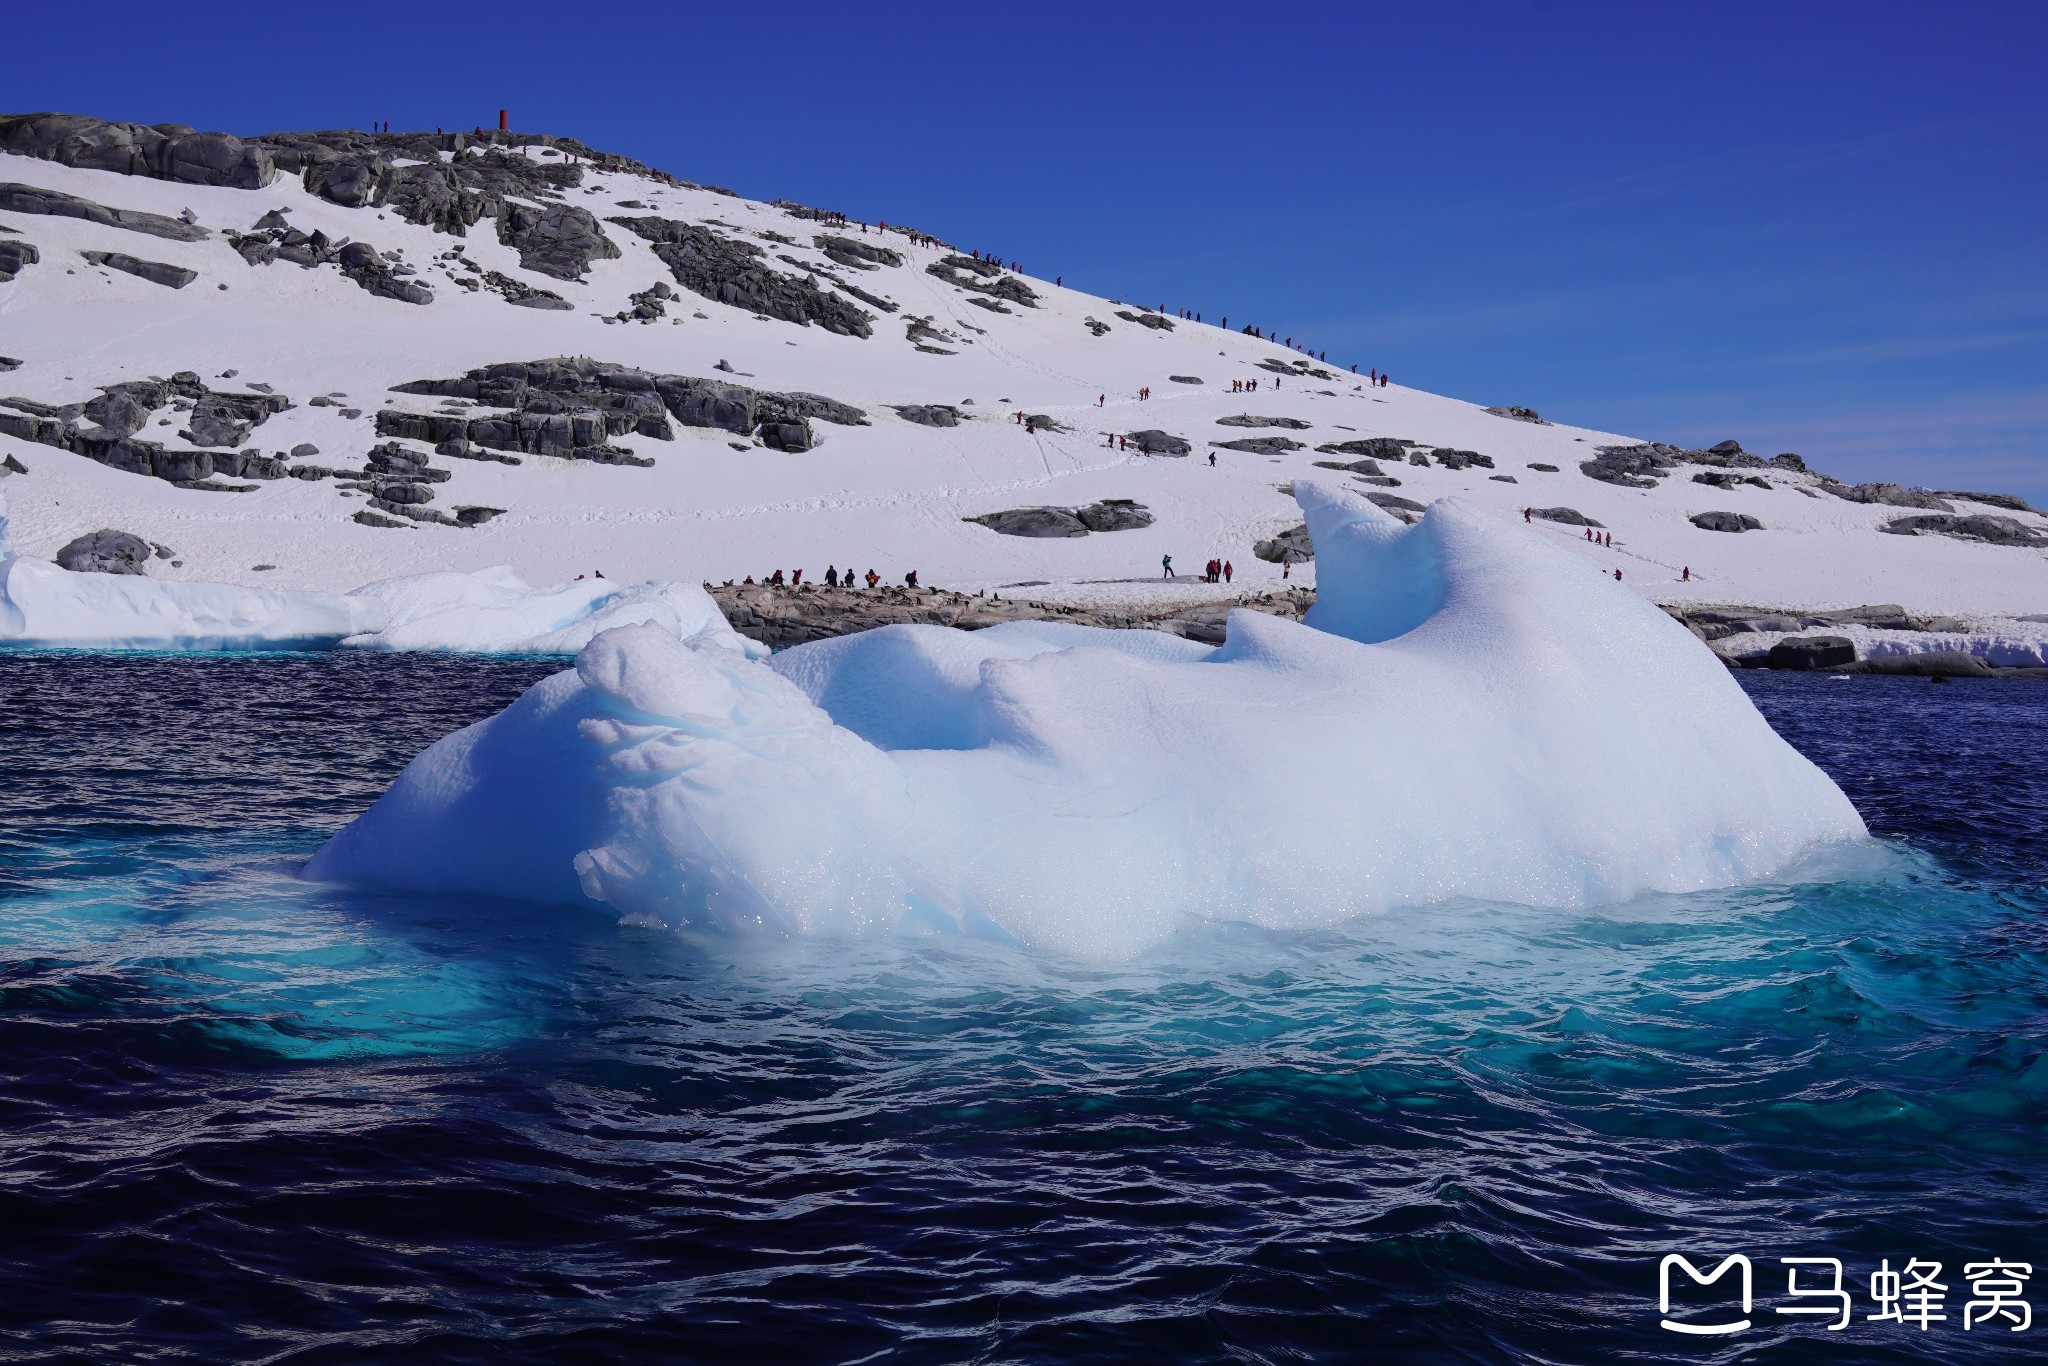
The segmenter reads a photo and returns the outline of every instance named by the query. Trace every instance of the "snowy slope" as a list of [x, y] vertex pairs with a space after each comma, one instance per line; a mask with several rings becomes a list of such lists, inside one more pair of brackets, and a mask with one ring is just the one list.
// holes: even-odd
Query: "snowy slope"
[[[1165, 553], [1185, 572], [1221, 555], [1253, 589], [1279, 584], [1280, 567], [1253, 559], [1252, 545], [1302, 520], [1284, 485], [1314, 470], [1315, 444], [1384, 435], [1490, 455], [1494, 470], [1385, 465], [1403, 496], [1425, 503], [1450, 494], [1507, 519], [1526, 506], [1570, 506], [1612, 529], [1616, 549], [1595, 549], [1575, 526], [1533, 524], [1565, 548], [1653, 599], [1823, 607], [1892, 601], [1921, 612], [2007, 614], [2048, 612], [2048, 569], [2043, 550], [1877, 531], [1908, 510], [1801, 493], [1811, 476], [1765, 469], [1773, 488], [1716, 489], [1693, 483], [1687, 466], [1648, 491], [1617, 487], [1578, 472], [1596, 447], [1640, 438], [1498, 418], [1476, 403], [1353, 379], [1274, 381], [1258, 362], [1300, 358], [1282, 346], [1190, 320], [1157, 331], [1117, 318], [1120, 305], [1029, 277], [1041, 305], [991, 313], [924, 269], [949, 249], [797, 218], [780, 208], [628, 174], [593, 171], [563, 199], [600, 217], [652, 213], [754, 240], [778, 271], [794, 256], [898, 302], [865, 339], [756, 316], [680, 289], [645, 240], [607, 224], [620, 257], [594, 261], [580, 284], [527, 272], [485, 221], [458, 240], [374, 208], [348, 209], [313, 196], [290, 174], [257, 191], [186, 185], [0, 154], [0, 177], [116, 207], [197, 218], [214, 236], [188, 244], [79, 220], [0, 212], [1, 241], [30, 241], [43, 258], [0, 287], [0, 353], [24, 363], [0, 378], [0, 394], [59, 405], [92, 399], [98, 386], [190, 369], [221, 390], [266, 382], [295, 405], [256, 428], [247, 443], [278, 454], [309, 441], [323, 466], [360, 466], [382, 407], [434, 412], [438, 401], [387, 390], [493, 363], [573, 356], [779, 391], [806, 390], [865, 409], [871, 426], [816, 425], [821, 444], [800, 454], [732, 444], [731, 432], [682, 426], [672, 441], [619, 437], [652, 468], [528, 456], [517, 466], [449, 459], [438, 502], [507, 509], [486, 526], [383, 529], [352, 520], [365, 503], [327, 481], [277, 480], [240, 495], [185, 489], [2, 434], [0, 450], [29, 469], [5, 480], [16, 550], [45, 558], [81, 532], [118, 527], [175, 549], [179, 563], [152, 562], [156, 577], [336, 591], [401, 574], [507, 565], [537, 584], [600, 568], [610, 579], [723, 580], [801, 566], [816, 577], [831, 563], [965, 590], [1043, 579], [1038, 595], [1096, 599], [1199, 592], [1150, 584]], [[222, 236], [277, 208], [297, 227], [402, 250], [437, 297], [422, 307], [372, 295], [331, 268], [246, 264]], [[1106, 498], [1137, 499], [1156, 519], [1145, 528], [1056, 540], [1002, 536], [963, 517], [1030, 505], [1078, 506]], [[565, 296], [574, 311], [538, 311], [458, 287], [434, 258], [455, 245], [480, 266]], [[829, 264], [810, 244], [823, 231], [898, 250], [907, 264], [858, 272]], [[180, 290], [86, 263], [80, 251], [124, 252], [198, 273]], [[1191, 458], [1149, 457], [1105, 444], [1103, 433], [1162, 428], [1195, 444]], [[678, 290], [663, 319], [648, 325], [603, 322], [658, 280]], [[900, 419], [888, 404], [970, 404], [963, 426], [937, 430]], [[1211, 469], [1208, 443], [1278, 433], [1307, 443], [1279, 457], [1220, 450]], [[1767, 530], [1734, 535], [1696, 529], [1686, 518], [1709, 509], [1751, 513]], [[956, 339], [933, 355], [905, 335], [913, 314]], [[1217, 426], [1239, 412], [1303, 420], [1308, 430]], [[1007, 419], [1016, 410], [1051, 415], [1071, 430], [1031, 434]], [[361, 416], [306, 400], [339, 391]], [[1256, 396], [1230, 393], [1231, 380], [1264, 380]], [[171, 426], [139, 433], [178, 446]]]

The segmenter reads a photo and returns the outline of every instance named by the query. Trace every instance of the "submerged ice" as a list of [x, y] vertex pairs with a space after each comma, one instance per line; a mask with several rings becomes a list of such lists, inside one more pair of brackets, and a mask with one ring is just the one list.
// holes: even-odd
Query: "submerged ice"
[[789, 934], [922, 927], [996, 933], [1086, 956], [1124, 956], [1159, 940], [1188, 916], [1309, 927], [1367, 912], [1467, 898], [1569, 908], [1768, 878], [1818, 844], [1861, 837], [1864, 825], [1838, 787], [1770, 730], [1716, 658], [1662, 612], [1530, 534], [1449, 500], [1409, 527], [1343, 489], [1296, 481], [1318, 556], [1318, 600], [1304, 624], [1239, 610], [1217, 649], [1154, 633], [1028, 622], [976, 632], [895, 626], [751, 660], [732, 634], [627, 626], [597, 633], [570, 669], [538, 684], [504, 713], [443, 739], [414, 761], [381, 800], [317, 854], [306, 875], [379, 887], [601, 905], [633, 918]]

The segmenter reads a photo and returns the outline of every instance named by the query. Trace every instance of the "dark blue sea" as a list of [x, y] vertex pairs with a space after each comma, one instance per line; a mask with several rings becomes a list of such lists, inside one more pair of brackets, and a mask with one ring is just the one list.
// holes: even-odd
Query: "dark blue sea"
[[[434, 737], [496, 710], [555, 663], [356, 655], [174, 658], [12, 655], [0, 669], [0, 1360], [47, 1362], [1724, 1362], [1954, 1362], [2048, 1360], [2048, 684], [1748, 674], [1742, 681], [1775, 727], [1840, 781], [1882, 841], [1769, 886], [1571, 913], [1464, 904], [1291, 934], [1212, 926], [1126, 966], [1085, 966], [973, 941], [741, 944], [634, 929], [573, 909], [355, 895], [297, 881], [296, 867]], [[1660, 1327], [1660, 1259], [1675, 1252], [1707, 1269], [1731, 1253], [1751, 1259], [1754, 1309], [1741, 1314], [1736, 1270], [1706, 1288], [1678, 1279], [1670, 1318], [1747, 1329], [1702, 1337]], [[2028, 1328], [2014, 1308], [1963, 1324], [1988, 1262], [2027, 1263]], [[1917, 1263], [1926, 1318], [1880, 1319], [1871, 1274]], [[1786, 1293], [1831, 1284], [1830, 1266], [1785, 1257], [1835, 1258], [1854, 1319], [1836, 1332], [1832, 1299]]]

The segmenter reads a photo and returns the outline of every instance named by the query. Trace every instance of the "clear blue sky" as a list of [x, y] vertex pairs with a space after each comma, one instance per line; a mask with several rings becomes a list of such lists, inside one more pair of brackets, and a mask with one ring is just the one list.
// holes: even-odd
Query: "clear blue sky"
[[1522, 403], [1569, 421], [1690, 444], [1734, 437], [1763, 454], [1793, 449], [1841, 476], [2021, 492], [2048, 501], [2048, 3], [2021, 3], [1590, 3], [1574, 0], [1377, 4], [531, 4], [502, 0], [453, 6], [105, 5], [90, 26], [56, 6], [27, 6], [9, 18], [14, 55], [0, 103], [247, 132], [332, 126], [469, 127], [509, 106], [515, 128], [571, 134], [693, 179], [915, 224], [1090, 290], [1264, 324], [1418, 386], [1490, 403]]

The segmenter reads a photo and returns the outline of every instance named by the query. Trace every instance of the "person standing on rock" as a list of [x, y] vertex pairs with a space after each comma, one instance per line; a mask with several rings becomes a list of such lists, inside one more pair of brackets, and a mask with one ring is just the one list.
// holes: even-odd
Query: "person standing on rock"
[[800, 586], [802, 582], [803, 571], [800, 567], [794, 570], [791, 581], [791, 586], [794, 587]]
[[784, 571], [778, 568], [771, 576], [768, 582], [773, 586], [779, 587], [784, 585], [785, 581]]
[[880, 580], [879, 574], [871, 567], [867, 572], [865, 578], [868, 587], [871, 591], [876, 587]]
[[908, 571], [905, 576], [905, 586], [910, 589], [915, 589], [919, 587], [918, 576], [918, 571], [914, 570]]
[[827, 587], [834, 588], [838, 586], [839, 580], [835, 565], [829, 565], [825, 575], [825, 582]]
[[1170, 554], [1164, 554], [1162, 560], [1163, 579], [1172, 579], [1177, 577], [1172, 566], [1172, 559]]

